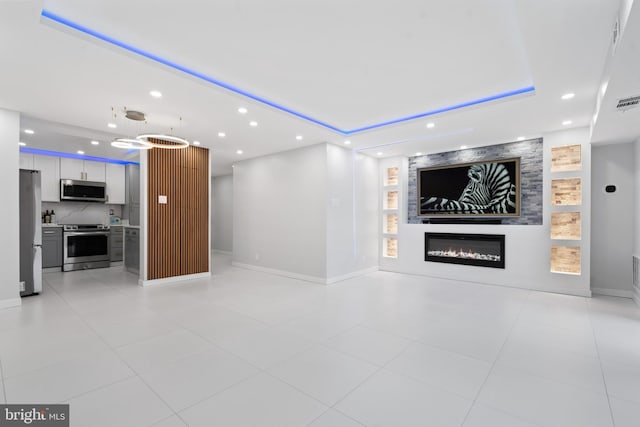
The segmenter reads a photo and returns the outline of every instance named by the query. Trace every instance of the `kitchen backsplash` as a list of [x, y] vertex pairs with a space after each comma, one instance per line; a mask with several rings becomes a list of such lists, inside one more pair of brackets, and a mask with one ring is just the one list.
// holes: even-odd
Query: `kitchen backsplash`
[[110, 211], [113, 210], [113, 216], [122, 217], [122, 205], [114, 205], [94, 203], [72, 202], [62, 202], [60, 203], [42, 202], [42, 212], [54, 210], [56, 218], [55, 222], [59, 224], [110, 224]]

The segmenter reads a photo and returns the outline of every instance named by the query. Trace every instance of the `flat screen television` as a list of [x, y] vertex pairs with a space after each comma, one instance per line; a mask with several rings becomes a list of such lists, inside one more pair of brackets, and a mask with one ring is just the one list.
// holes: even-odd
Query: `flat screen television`
[[510, 158], [444, 166], [423, 168], [417, 169], [418, 199], [418, 217], [446, 216], [455, 217], [472, 217], [476, 216], [507, 217], [520, 216], [520, 158]]

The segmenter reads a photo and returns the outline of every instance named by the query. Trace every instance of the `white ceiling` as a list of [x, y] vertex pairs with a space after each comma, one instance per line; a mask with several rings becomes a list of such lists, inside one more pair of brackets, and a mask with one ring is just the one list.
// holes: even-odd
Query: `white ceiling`
[[[84, 143], [86, 154], [121, 158], [126, 152], [107, 146], [113, 136], [131, 136], [144, 131], [172, 132], [214, 148], [214, 174], [229, 173], [234, 161], [325, 141], [338, 144], [349, 138], [351, 147], [369, 154], [402, 155], [511, 141], [519, 136], [532, 137], [563, 128], [563, 120], [573, 120], [572, 126], [588, 126], [592, 117], [619, 4], [619, 0], [508, 0], [371, 2], [362, 0], [298, 1], [218, 0], [214, 2], [162, 0], [131, 1], [117, 0], [0, 1], [0, 107], [21, 111], [36, 135], [22, 137], [30, 146], [74, 152]], [[60, 25], [40, 16], [42, 8], [170, 61], [336, 127], [351, 130], [533, 85], [536, 92], [346, 136]], [[122, 118], [122, 108], [145, 111], [149, 120], [145, 126]], [[575, 91], [575, 99], [560, 101], [561, 94]], [[160, 100], [148, 95], [152, 88], [164, 93]], [[100, 137], [103, 144], [93, 147], [88, 141]], [[241, 105], [250, 110], [245, 116], [236, 111]], [[108, 121], [116, 121], [118, 129], [107, 129]], [[254, 129], [247, 124], [251, 119], [260, 123]], [[432, 130], [425, 127], [427, 121], [437, 124]], [[113, 118], [111, 108], [115, 107], [119, 117]]]

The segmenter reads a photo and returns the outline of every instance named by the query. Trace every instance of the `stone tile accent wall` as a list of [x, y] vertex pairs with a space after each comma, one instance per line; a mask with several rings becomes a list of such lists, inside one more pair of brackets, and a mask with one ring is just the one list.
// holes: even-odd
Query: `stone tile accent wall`
[[483, 147], [473, 148], [457, 151], [409, 157], [408, 184], [408, 222], [415, 224], [422, 223], [422, 218], [417, 218], [417, 168], [452, 165], [480, 161], [487, 161], [520, 157], [521, 216], [502, 218], [502, 224], [523, 225], [542, 225], [543, 218], [543, 139], [539, 138], [530, 140]]

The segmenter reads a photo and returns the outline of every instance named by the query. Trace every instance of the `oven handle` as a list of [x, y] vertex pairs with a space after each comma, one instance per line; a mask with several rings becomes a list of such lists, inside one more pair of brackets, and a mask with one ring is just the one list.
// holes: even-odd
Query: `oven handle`
[[64, 232], [65, 237], [66, 236], [77, 236], [98, 235], [105, 235], [109, 236], [111, 232], [106, 231], [102, 232], [101, 230], [100, 232], [92, 231], [82, 232], [78, 231], [74, 231], [72, 232]]

